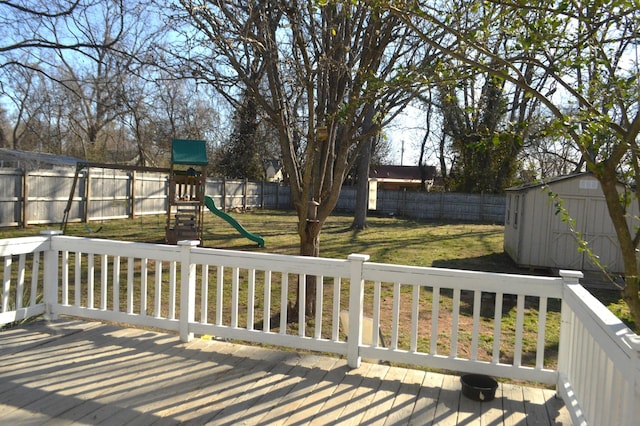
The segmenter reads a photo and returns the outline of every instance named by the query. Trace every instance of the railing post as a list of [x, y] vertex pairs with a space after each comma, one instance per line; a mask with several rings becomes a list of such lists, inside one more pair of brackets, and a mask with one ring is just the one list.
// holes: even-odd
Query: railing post
[[358, 368], [361, 362], [361, 358], [358, 351], [362, 341], [362, 325], [363, 315], [364, 293], [363, 264], [369, 259], [370, 255], [356, 254], [352, 254], [347, 257], [350, 262], [350, 289], [349, 312], [348, 346], [347, 355], [347, 362], [350, 368]]
[[571, 313], [569, 308], [565, 301], [564, 296], [567, 285], [578, 285], [580, 279], [584, 276], [582, 272], [569, 270], [560, 270], [559, 273], [563, 281], [563, 299], [561, 303], [561, 321], [559, 341], [558, 366], [557, 368], [559, 376], [567, 373], [571, 360], [572, 352], [574, 348], [571, 347]]
[[640, 417], [640, 335], [636, 334], [626, 335], [625, 339], [636, 355], [632, 358], [633, 372], [629, 374], [633, 374], [633, 395], [629, 395], [631, 409], [629, 410], [628, 417], [625, 424], [634, 425]]
[[44, 261], [43, 276], [43, 302], [45, 307], [44, 318], [47, 320], [54, 320], [58, 318], [55, 312], [55, 306], [57, 303], [59, 266], [58, 255], [58, 251], [52, 248], [52, 238], [57, 235], [61, 235], [63, 231], [57, 230], [47, 230], [41, 232], [41, 235], [49, 237], [49, 249], [44, 252], [43, 261]]
[[570, 308], [566, 301], [567, 286], [579, 285], [579, 280], [584, 276], [582, 272], [569, 270], [560, 270], [559, 273], [563, 281], [563, 291], [562, 289], [563, 298], [561, 302], [561, 319], [559, 340], [557, 373], [556, 384], [556, 393], [561, 396], [567, 406], [570, 406], [573, 402], [577, 403], [577, 401], [569, 401], [565, 398], [574, 398], [576, 395], [567, 395], [567, 390], [564, 386], [572, 379], [569, 375], [569, 371], [571, 364], [575, 348], [572, 347], [572, 313]]
[[571, 346], [571, 313], [569, 308], [565, 301], [564, 296], [567, 285], [578, 285], [581, 278], [583, 278], [583, 273], [579, 271], [564, 270], [560, 270], [559, 273], [563, 281], [563, 299], [561, 305], [561, 323], [559, 341], [558, 368], [558, 374], [566, 374], [571, 361], [571, 356], [573, 349]]
[[179, 319], [180, 323], [179, 328], [180, 338], [182, 342], [187, 342], [193, 339], [194, 335], [190, 330], [189, 324], [195, 320], [195, 302], [196, 280], [196, 265], [191, 262], [191, 249], [199, 245], [199, 241], [195, 240], [183, 240], [176, 242], [181, 249], [181, 263], [180, 314]]

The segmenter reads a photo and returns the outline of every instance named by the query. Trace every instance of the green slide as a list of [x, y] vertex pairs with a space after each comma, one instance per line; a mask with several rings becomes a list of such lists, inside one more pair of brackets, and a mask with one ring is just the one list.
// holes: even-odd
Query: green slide
[[218, 209], [215, 204], [213, 199], [209, 196], [205, 196], [205, 204], [208, 209], [217, 216], [228, 222], [230, 224], [243, 236], [257, 243], [259, 247], [265, 247], [264, 239], [259, 235], [254, 234], [248, 231], [241, 225], [232, 217], [226, 213]]

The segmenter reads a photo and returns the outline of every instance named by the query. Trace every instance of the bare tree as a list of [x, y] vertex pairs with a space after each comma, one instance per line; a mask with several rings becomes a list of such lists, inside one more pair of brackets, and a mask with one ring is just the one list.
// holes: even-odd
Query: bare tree
[[0, 147], [8, 147], [8, 142], [7, 133], [9, 128], [6, 111], [4, 107], [0, 106]]
[[[75, 50], [57, 49], [50, 66], [60, 68], [59, 81], [63, 82], [68, 98], [68, 103], [75, 106], [68, 111], [68, 120], [82, 150], [81, 156], [86, 159], [105, 159], [105, 152], [114, 148], [109, 146], [113, 135], [115, 140], [121, 140], [123, 136], [110, 131], [127, 113], [129, 108], [137, 103], [136, 97], [145, 96], [141, 91], [142, 86], [138, 78], [146, 64], [142, 61], [147, 55], [150, 44], [154, 41], [158, 33], [148, 21], [145, 10], [141, 8], [123, 8], [114, 3], [106, 2], [101, 8], [90, 15], [83, 15], [74, 21], [75, 32], [89, 39], [97, 41], [94, 45], [81, 47]], [[55, 30], [53, 35], [62, 41], [66, 35]]]
[[3, 37], [0, 43], [0, 72], [9, 72], [12, 67], [31, 68], [48, 76], [48, 68], [37, 66], [50, 51], [64, 50], [81, 52], [84, 48], [109, 47], [118, 42], [124, 27], [122, 10], [124, 5], [118, 0], [109, 2], [110, 12], [117, 18], [110, 39], [95, 40], [90, 33], [70, 29], [82, 29], [75, 25], [103, 8], [102, 4], [93, 0], [54, 0], [45, 2], [35, 1], [10, 1], [0, 3], [0, 25], [3, 29]]
[[[297, 215], [301, 255], [319, 256], [321, 228], [336, 205], [342, 183], [364, 141], [379, 131], [391, 106], [407, 98], [410, 91], [398, 91], [399, 84], [409, 84], [419, 58], [412, 58], [407, 44], [408, 34], [398, 21], [371, 2], [334, 1], [325, 3], [290, 1], [203, 1], [180, 1], [186, 15], [180, 16], [172, 11], [174, 18], [190, 25], [174, 28], [184, 42], [183, 54], [173, 55], [182, 61], [184, 74], [213, 84], [234, 103], [242, 93], [250, 93], [264, 113], [264, 118], [278, 131], [281, 153]], [[370, 128], [363, 131], [363, 123], [372, 104], [379, 113]], [[306, 313], [312, 313], [314, 309], [313, 298], [308, 297]], [[307, 294], [314, 294], [311, 285]], [[265, 76], [258, 82], [255, 76]]]
[[[175, 137], [176, 132], [165, 133], [167, 120], [161, 121], [153, 107], [159, 93], [170, 92], [171, 83], [157, 68], [156, 58], [150, 55], [150, 46], [161, 43], [161, 22], [147, 3], [95, 2], [76, 1], [72, 2], [55, 1], [46, 5], [34, 2], [30, 4], [2, 3], [7, 12], [2, 19], [17, 25], [5, 28], [6, 39], [15, 43], [6, 43], [1, 70], [8, 73], [3, 81], [4, 92], [14, 103], [13, 113], [16, 118], [14, 143], [18, 144], [22, 135], [57, 141], [57, 149], [49, 148], [41, 141], [39, 147], [47, 151], [74, 155], [89, 159], [109, 160], [103, 153], [111, 152], [115, 161], [128, 161], [137, 155], [137, 164], [144, 164], [152, 157], [155, 161], [154, 149], [158, 137]], [[193, 92], [182, 96], [189, 108], [180, 108], [178, 138], [210, 132], [215, 116], [210, 109], [203, 113], [203, 98], [192, 85]], [[28, 75], [32, 84], [38, 84], [39, 90], [25, 90], [28, 80], [14, 77]], [[21, 38], [19, 34], [33, 34], [30, 38]]]
[[15, 118], [11, 135], [11, 144], [13, 149], [23, 149], [33, 147], [34, 144], [30, 144], [26, 141], [29, 130], [37, 126], [39, 112], [44, 108], [43, 103], [47, 101], [41, 97], [33, 94], [44, 94], [48, 93], [45, 87], [46, 83], [41, 80], [33, 69], [29, 68], [17, 68], [15, 72], [8, 74], [5, 81], [5, 87], [12, 87], [12, 90], [4, 95], [15, 108]]
[[8, 141], [13, 149], [33, 150], [58, 154], [66, 154], [63, 142], [66, 136], [66, 129], [63, 123], [66, 116], [67, 107], [63, 101], [63, 87], [48, 78], [43, 74], [28, 67], [17, 67], [13, 72], [6, 75], [5, 88], [11, 88], [5, 92], [5, 99], [10, 106], [11, 130], [8, 134]]

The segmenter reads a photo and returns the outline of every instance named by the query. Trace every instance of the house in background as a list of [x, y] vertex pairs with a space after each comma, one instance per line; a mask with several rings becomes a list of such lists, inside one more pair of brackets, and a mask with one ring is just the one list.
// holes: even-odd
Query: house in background
[[[419, 166], [378, 165], [372, 168], [370, 172], [370, 181], [377, 181], [377, 188], [381, 189], [400, 190], [419, 190], [422, 186], [422, 178], [421, 171]], [[428, 191], [433, 187], [436, 171], [436, 166], [425, 166], [426, 170], [425, 183], [424, 189]]]
[[283, 181], [283, 173], [281, 164], [276, 160], [267, 160], [265, 166], [265, 180], [271, 182], [279, 182]]
[[[610, 273], [624, 273], [624, 266], [617, 238], [606, 204], [600, 184], [596, 178], [589, 173], [578, 173], [555, 178], [543, 183], [529, 184], [510, 188], [505, 191], [507, 195], [505, 217], [504, 246], [505, 251], [520, 267], [566, 269], [589, 271], [599, 269], [591, 260], [588, 254], [578, 250], [578, 242], [576, 234], [570, 230], [569, 224], [563, 221], [549, 192], [557, 193], [564, 207], [575, 222], [576, 229], [602, 264]], [[640, 225], [637, 202], [630, 205], [629, 226], [636, 227]]]

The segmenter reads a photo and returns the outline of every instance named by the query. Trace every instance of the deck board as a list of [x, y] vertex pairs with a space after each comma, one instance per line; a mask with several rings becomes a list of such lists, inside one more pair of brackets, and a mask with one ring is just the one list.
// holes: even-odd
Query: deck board
[[439, 395], [442, 388], [443, 381], [445, 376], [438, 373], [426, 372], [422, 385], [417, 396], [415, 405], [409, 423], [416, 425], [431, 425], [434, 421]]
[[349, 370], [345, 360], [313, 354], [290, 352], [212, 340], [195, 339], [184, 344], [173, 334], [68, 319], [52, 322], [39, 321], [0, 332], [0, 423], [16, 425], [44, 424], [59, 425], [148, 425], [201, 424], [224, 425], [324, 425], [329, 424], [352, 425], [459, 425], [570, 424], [567, 411], [551, 390], [518, 386], [502, 382], [493, 401], [480, 403], [461, 397], [459, 377], [379, 364], [363, 363], [359, 369]]

